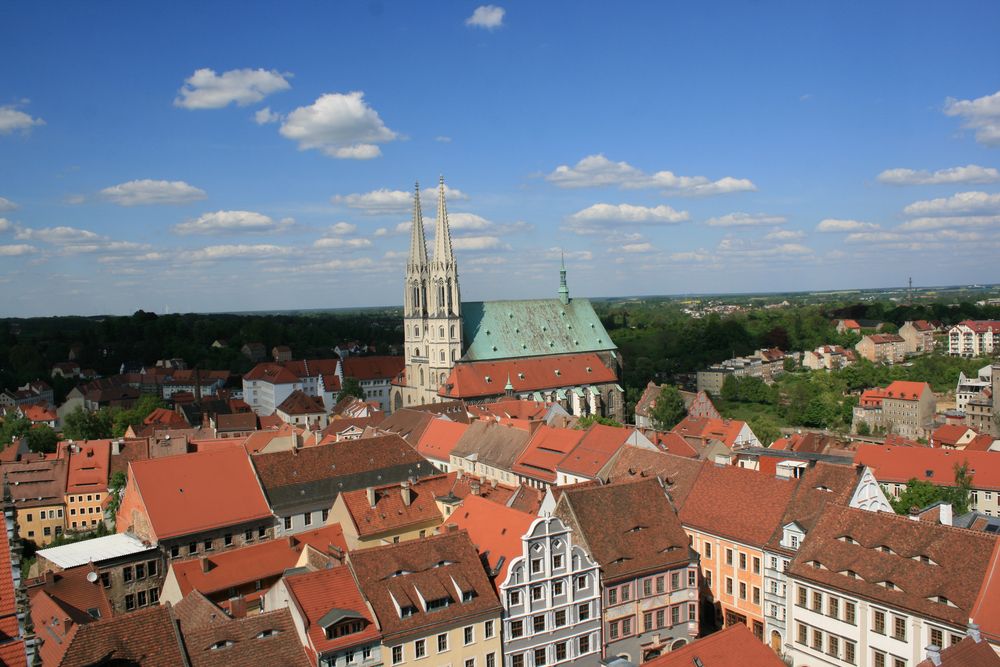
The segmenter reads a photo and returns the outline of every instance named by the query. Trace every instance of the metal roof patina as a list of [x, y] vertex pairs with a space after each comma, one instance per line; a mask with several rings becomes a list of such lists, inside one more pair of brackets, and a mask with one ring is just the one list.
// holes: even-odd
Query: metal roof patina
[[476, 361], [612, 350], [617, 349], [594, 310], [589, 300], [575, 298], [564, 304], [557, 299], [520, 300], [462, 303], [463, 336], [468, 345], [462, 360]]

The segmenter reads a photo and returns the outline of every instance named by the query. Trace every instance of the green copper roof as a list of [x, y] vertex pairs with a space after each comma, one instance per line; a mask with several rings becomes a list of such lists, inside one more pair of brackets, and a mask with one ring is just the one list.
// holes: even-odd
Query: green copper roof
[[523, 300], [480, 302], [466, 302], [462, 304], [463, 337], [467, 347], [462, 359], [469, 361], [490, 360], [602, 351], [617, 349], [588, 300], [573, 298], [565, 305], [557, 299]]

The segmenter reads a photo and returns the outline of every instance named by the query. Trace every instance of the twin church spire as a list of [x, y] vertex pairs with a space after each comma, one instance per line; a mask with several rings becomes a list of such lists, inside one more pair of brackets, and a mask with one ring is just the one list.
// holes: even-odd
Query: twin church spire
[[435, 225], [435, 244], [433, 258], [428, 261], [420, 195], [419, 182], [415, 187], [409, 260], [407, 266], [407, 282], [408, 286], [406, 304], [408, 313], [425, 317], [446, 316], [460, 317], [460, 296], [458, 284], [458, 273], [452, 245], [448, 220], [444, 179], [439, 179], [437, 214]]

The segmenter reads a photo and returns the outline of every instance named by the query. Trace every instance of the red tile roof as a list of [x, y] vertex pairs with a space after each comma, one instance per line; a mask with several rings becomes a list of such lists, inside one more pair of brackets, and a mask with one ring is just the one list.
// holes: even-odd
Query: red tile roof
[[[135, 487], [125, 490], [140, 493], [153, 532], [159, 540], [265, 519], [272, 516], [246, 451], [241, 448], [224, 448], [209, 452], [131, 462], [130, 468]], [[118, 530], [123, 531], [131, 524], [130, 517], [119, 516]]]
[[743, 623], [735, 623], [727, 628], [644, 663], [645, 667], [688, 667], [699, 664], [703, 667], [784, 667], [785, 663], [770, 648], [754, 637], [752, 632]]
[[515, 393], [531, 392], [558, 388], [611, 383], [618, 381], [615, 373], [606, 367], [597, 354], [584, 353], [530, 358], [462, 363], [455, 365], [446, 383], [439, 391], [440, 396], [463, 399], [504, 394], [508, 377]]
[[961, 439], [971, 430], [967, 425], [953, 424], [944, 424], [933, 431], [932, 436], [932, 441], [935, 447], [945, 446], [950, 447], [957, 447], [957, 443]]
[[980, 590], [972, 607], [971, 619], [980, 626], [981, 632], [987, 636], [991, 642], [1000, 643], [1000, 540], [997, 540], [994, 545], [993, 552]]
[[40, 403], [21, 405], [20, 409], [26, 419], [32, 422], [47, 422], [57, 420], [58, 416], [55, 410], [50, 408], [47, 404]]
[[144, 667], [175, 667], [185, 663], [169, 606], [154, 606], [149, 608], [80, 626], [67, 650], [60, 667], [86, 667], [96, 664], [140, 664]]
[[990, 434], [980, 434], [967, 443], [964, 449], [966, 451], [989, 451], [995, 439]]
[[512, 472], [554, 483], [557, 477], [556, 468], [563, 460], [580, 442], [585, 434], [583, 430], [551, 427], [543, 424], [534, 431], [525, 448], [514, 462]]
[[[502, 608], [483, 567], [478, 552], [465, 531], [450, 531], [445, 534], [350, 552], [348, 558], [356, 573], [359, 586], [372, 606], [388, 643], [415, 631], [424, 636], [441, 629], [454, 627], [472, 619], [499, 618]], [[450, 599], [448, 605], [429, 612], [424, 610], [421, 599], [426, 600]], [[410, 616], [401, 617], [397, 605], [414, 610]]]
[[954, 485], [955, 465], [967, 464], [973, 488], [989, 490], [1000, 490], [1000, 456], [993, 452], [923, 448], [907, 448], [863, 444], [858, 447], [854, 462], [871, 467], [876, 478], [883, 483], [890, 482], [904, 484], [913, 479], [929, 481], [939, 485]]
[[449, 462], [451, 452], [470, 425], [441, 418], [431, 420], [423, 431], [416, 443], [416, 450], [426, 458]]
[[340, 524], [333, 524], [316, 530], [299, 533], [253, 545], [187, 560], [173, 562], [171, 566], [183, 597], [193, 589], [208, 595], [259, 580], [280, 576], [282, 572], [295, 566], [307, 545], [326, 555], [340, 556], [347, 548]]
[[479, 418], [488, 417], [503, 419], [528, 420], [539, 420], [544, 418], [552, 404], [541, 401], [510, 399], [506, 399], [493, 402], [473, 405], [468, 405], [468, 410]]
[[716, 419], [688, 416], [673, 428], [672, 432], [686, 438], [694, 438], [705, 444], [712, 440], [717, 440], [722, 442], [728, 447], [732, 448], [745, 424], [743, 421], [726, 419]]
[[188, 428], [189, 425], [182, 415], [175, 411], [165, 408], [155, 408], [143, 421], [143, 425], [152, 425], [182, 428]]
[[632, 429], [594, 424], [586, 432], [584, 436], [576, 446], [570, 451], [558, 465], [558, 470], [582, 477], [594, 478], [616, 452], [621, 448], [632, 433]]
[[66, 493], [71, 494], [99, 492], [106, 492], [108, 488], [110, 469], [111, 440], [91, 440], [76, 442], [69, 453], [69, 466]]
[[345, 377], [351, 377], [360, 380], [388, 380], [396, 376], [405, 366], [405, 359], [401, 356], [350, 356], [342, 361], [342, 368]]
[[680, 435], [674, 432], [661, 432], [657, 431], [647, 435], [660, 450], [674, 455], [692, 458], [697, 458], [699, 454], [697, 450]]
[[294, 390], [276, 409], [289, 415], [302, 415], [327, 414], [322, 398], [310, 396], [301, 390]]
[[[958, 643], [942, 650], [940, 656], [940, 667], [1000, 667], [1000, 658], [987, 641], [976, 642], [973, 638], [967, 636]], [[926, 659], [917, 664], [917, 667], [936, 667], [930, 659]]]
[[184, 644], [192, 667], [230, 667], [249, 664], [274, 665], [284, 667], [310, 667], [310, 661], [300, 642], [290, 611], [284, 608], [238, 619], [230, 619], [183, 631]]
[[[284, 579], [292, 602], [305, 620], [305, 630], [312, 648], [320, 655], [365, 643], [376, 641], [380, 636], [380, 631], [348, 565], [313, 572], [289, 575]], [[364, 627], [360, 632], [329, 639], [320, 623], [332, 611], [343, 611], [351, 615], [337, 614], [339, 618], [356, 617], [363, 621]]]
[[287, 384], [299, 382], [299, 376], [282, 365], [275, 363], [266, 362], [260, 363], [243, 376], [243, 379], [249, 381], [262, 381], [274, 384]]
[[696, 459], [679, 456], [661, 451], [654, 451], [632, 446], [625, 446], [614, 456], [602, 473], [605, 481], [612, 482], [636, 478], [657, 477], [661, 479], [675, 508], [680, 509], [684, 504], [705, 463]]
[[901, 343], [905, 342], [903, 338], [896, 334], [874, 334], [866, 337], [877, 345], [886, 344]]
[[1000, 333], [1000, 321], [994, 321], [982, 320], [978, 321], [972, 320], [965, 320], [959, 323], [971, 329], [976, 333], [981, 334], [991, 331], [995, 334]]
[[761, 547], [769, 540], [779, 525], [795, 489], [795, 480], [781, 479], [738, 466], [718, 466], [705, 463], [680, 512], [680, 519], [684, 526], [702, 532], [741, 542], [750, 546]]
[[516, 510], [480, 497], [470, 495], [454, 510], [445, 523], [466, 530], [481, 554], [487, 555], [490, 567], [496, 569], [499, 565], [499, 571], [493, 579], [495, 585], [505, 581], [507, 569], [512, 559], [522, 554], [522, 544], [521, 537], [526, 534], [537, 516]]

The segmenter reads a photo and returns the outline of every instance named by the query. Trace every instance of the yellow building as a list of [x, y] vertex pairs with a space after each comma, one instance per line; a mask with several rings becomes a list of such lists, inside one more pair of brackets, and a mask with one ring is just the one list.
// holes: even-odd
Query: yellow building
[[64, 498], [67, 474], [66, 459], [49, 460], [5, 464], [4, 472], [14, 509], [19, 536], [34, 543], [38, 547], [45, 547], [65, 531], [65, 513]]
[[454, 473], [450, 475], [438, 475], [411, 482], [405, 482], [340, 493], [335, 501], [328, 518], [327, 525], [338, 523], [342, 526], [346, 543], [350, 550], [372, 546], [397, 543], [430, 535], [443, 523], [445, 516], [442, 512], [436, 499], [448, 495], [455, 477]]
[[451, 530], [441, 535], [349, 552], [348, 559], [354, 570], [359, 587], [376, 615], [383, 634], [383, 664], [389, 667], [412, 665], [467, 667], [500, 667], [503, 657], [500, 639], [502, 607], [481, 563], [477, 550], [465, 531]]

